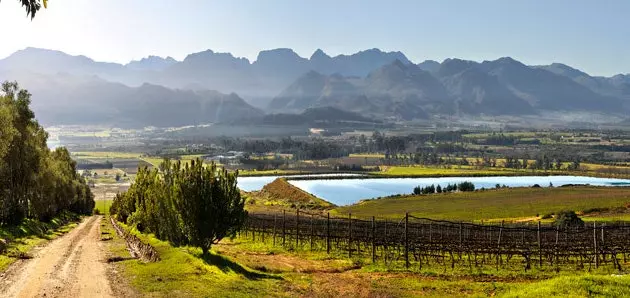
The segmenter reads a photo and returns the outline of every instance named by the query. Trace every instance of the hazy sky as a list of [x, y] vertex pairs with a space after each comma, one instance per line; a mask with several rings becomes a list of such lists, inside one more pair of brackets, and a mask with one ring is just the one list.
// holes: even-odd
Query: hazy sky
[[360, 50], [376, 47], [385, 50], [401, 50], [414, 62], [430, 59], [441, 61], [450, 57], [476, 60], [490, 60], [507, 55], [529, 64], [566, 63], [596, 75], [610, 75], [618, 73], [630, 73], [630, 1], [626, 0], [488, 0], [382, 1], [360, 0], [252, 0], [248, 1], [226, 0], [49, 0], [49, 9], [40, 11], [32, 23], [16, 0], [0, 0], [0, 27], [2, 31], [0, 58], [28, 46], [56, 49], [72, 54], [82, 54], [99, 61], [111, 61], [123, 63], [149, 55], [171, 56], [181, 61], [189, 53], [211, 49], [254, 60], [259, 50], [290, 46], [301, 56], [308, 57], [319, 47], [331, 55], [353, 53]]

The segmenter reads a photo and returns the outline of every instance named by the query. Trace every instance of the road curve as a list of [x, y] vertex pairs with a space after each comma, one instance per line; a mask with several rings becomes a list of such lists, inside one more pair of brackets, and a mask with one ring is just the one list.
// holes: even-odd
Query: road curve
[[5, 272], [0, 275], [0, 292], [2, 297], [113, 297], [112, 291], [107, 275], [105, 256], [100, 238], [100, 230], [101, 216], [92, 216], [85, 219], [75, 228], [65, 235], [36, 250], [33, 254], [34, 258], [27, 260], [20, 260], [9, 267]]

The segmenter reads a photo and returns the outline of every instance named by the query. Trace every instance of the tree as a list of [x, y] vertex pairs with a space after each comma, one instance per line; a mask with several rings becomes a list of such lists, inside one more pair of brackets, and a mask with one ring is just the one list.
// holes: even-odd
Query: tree
[[236, 184], [236, 174], [232, 174], [222, 169], [218, 169], [214, 163], [204, 167], [202, 160], [198, 159], [182, 167], [179, 161], [172, 163], [166, 159], [160, 166], [160, 170], [154, 169], [150, 171], [145, 168], [139, 169], [136, 179], [127, 192], [117, 195], [110, 210], [111, 214], [116, 214], [117, 219], [131, 224], [141, 231], [153, 233], [160, 239], [168, 240], [177, 245], [193, 245], [201, 248], [204, 254], [208, 253], [212, 245], [224, 238], [233, 236], [239, 231], [243, 224], [247, 213], [244, 209], [245, 200], [241, 196]]
[[42, 4], [44, 8], [47, 8], [47, 0], [18, 0], [25, 9], [27, 13], [27, 16], [30, 16], [32, 20], [33, 19], [38, 11], [42, 8]]
[[71, 159], [68, 151], [64, 148], [59, 148], [51, 152], [46, 145], [48, 136], [44, 129], [38, 123], [33, 112], [30, 108], [30, 92], [20, 89], [16, 82], [3, 82], [0, 89], [0, 224], [16, 224], [26, 217], [47, 221], [59, 212], [64, 210], [86, 214], [90, 214], [94, 205], [93, 195], [85, 181], [76, 171], [76, 163]]
[[473, 191], [475, 190], [475, 186], [472, 182], [466, 181], [465, 182], [459, 183], [457, 188], [461, 191], [464, 192], [469, 191]]

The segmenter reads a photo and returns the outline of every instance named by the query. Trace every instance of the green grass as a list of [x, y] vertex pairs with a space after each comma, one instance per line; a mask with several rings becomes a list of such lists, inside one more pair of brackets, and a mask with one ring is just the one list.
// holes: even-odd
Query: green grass
[[304, 174], [308, 174], [308, 172], [292, 170], [265, 170], [261, 171], [253, 170], [239, 170], [239, 176], [241, 177], [252, 176], [268, 176], [283, 175]]
[[571, 276], [563, 276], [518, 287], [508, 291], [504, 297], [626, 297], [630, 296], [630, 277], [626, 275], [622, 276], [612, 275], [605, 276], [601, 275], [590, 275]]
[[46, 242], [54, 239], [66, 233], [76, 226], [81, 218], [77, 215], [69, 212], [65, 212], [53, 218], [49, 223], [29, 219], [25, 219], [20, 225], [14, 226], [6, 226], [0, 228], [0, 239], [6, 239], [8, 243], [6, 251], [0, 254], [0, 271], [2, 271], [22, 256], [27, 255], [31, 249]]
[[150, 164], [154, 167], [159, 167], [163, 160], [163, 158], [155, 157], [142, 157], [140, 159]]
[[385, 158], [385, 155], [380, 153], [352, 153], [354, 154], [349, 154], [349, 157], [353, 157], [370, 158]]
[[407, 177], [438, 177], [461, 176], [513, 176], [536, 175], [554, 173], [552, 172], [537, 171], [526, 169], [490, 168], [476, 169], [472, 166], [454, 166], [451, 168], [425, 167], [421, 166], [392, 166], [390, 167], [384, 167], [384, 171], [375, 173], [377, 175]]
[[109, 199], [107, 200], [96, 200], [95, 203], [95, 209], [101, 214], [109, 214], [109, 210], [113, 202], [113, 200]]
[[624, 206], [630, 202], [630, 188], [614, 187], [559, 187], [557, 188], [515, 188], [469, 192], [450, 193], [369, 200], [352, 205], [338, 208], [334, 210], [337, 214], [346, 214], [350, 212], [354, 215], [362, 217], [373, 216], [395, 218], [403, 216], [406, 211], [415, 216], [437, 219], [462, 220], [466, 221], [477, 220], [527, 218], [563, 210], [581, 211], [591, 208], [612, 208]]
[[[129, 259], [129, 255], [124, 248], [124, 241], [116, 235], [112, 241], [108, 241], [110, 253], [124, 260], [115, 263], [117, 267], [131, 286], [143, 296], [164, 297], [245, 297], [258, 296], [273, 297], [284, 296], [281, 287], [284, 282], [281, 277], [256, 271], [241, 265], [226, 257], [213, 253], [205, 259], [201, 257], [201, 250], [189, 247], [173, 247], [167, 242], [159, 240], [150, 235], [141, 234], [136, 231], [132, 230], [143, 242], [151, 244], [159, 253], [161, 261], [153, 263], [145, 263], [135, 259]], [[110, 224], [105, 224], [102, 230], [115, 234]]]
[[122, 159], [139, 158], [143, 153], [125, 152], [121, 152], [111, 151], [113, 152], [105, 151], [78, 151], [76, 152], [71, 152], [72, 157], [84, 159], [111, 159], [118, 158]]

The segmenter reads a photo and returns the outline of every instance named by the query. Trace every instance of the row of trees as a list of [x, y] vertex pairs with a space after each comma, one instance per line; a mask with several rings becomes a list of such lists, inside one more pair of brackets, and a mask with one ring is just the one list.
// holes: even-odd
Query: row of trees
[[47, 221], [58, 213], [65, 210], [86, 214], [91, 213], [94, 207], [94, 198], [85, 180], [76, 172], [76, 163], [72, 160], [68, 151], [64, 148], [58, 148], [51, 152], [47, 146], [48, 135], [36, 120], [33, 112], [30, 108], [30, 101], [31, 95], [28, 91], [20, 89], [16, 82], [3, 82], [0, 91], [0, 224], [16, 224], [26, 217]]
[[467, 191], [475, 191], [475, 185], [471, 182], [465, 181], [458, 184], [457, 183], [451, 184], [449, 183], [445, 188], [438, 184], [437, 186], [433, 184], [425, 187], [417, 186], [413, 189], [413, 194], [417, 195], [424, 194], [442, 193], [460, 191], [466, 192]]
[[234, 236], [244, 223], [247, 214], [244, 208], [245, 201], [237, 187], [237, 174], [228, 173], [225, 169], [218, 169], [214, 163], [207, 166], [199, 159], [183, 166], [180, 161], [175, 162], [165, 159], [159, 169], [149, 170], [145, 167], [139, 169], [135, 181], [126, 192], [116, 196], [110, 210], [120, 221], [132, 225], [142, 232], [153, 233], [160, 239], [169, 241], [175, 245], [193, 245], [201, 248], [204, 254], [207, 254], [212, 245], [224, 238]]

